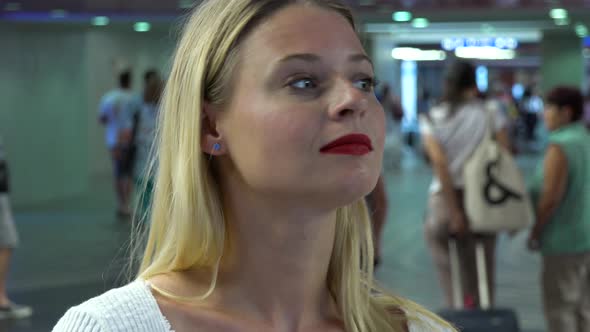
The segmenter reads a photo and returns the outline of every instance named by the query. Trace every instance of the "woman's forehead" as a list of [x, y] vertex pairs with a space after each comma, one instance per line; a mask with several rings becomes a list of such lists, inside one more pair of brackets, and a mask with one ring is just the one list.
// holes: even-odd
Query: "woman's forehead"
[[347, 49], [358, 52], [362, 52], [362, 46], [352, 26], [344, 16], [333, 10], [321, 8], [313, 5], [305, 5], [295, 4], [287, 7], [274, 14], [254, 30], [244, 42], [244, 48], [251, 52], [269, 52], [285, 54], [294, 53], [317, 53], [328, 48]]

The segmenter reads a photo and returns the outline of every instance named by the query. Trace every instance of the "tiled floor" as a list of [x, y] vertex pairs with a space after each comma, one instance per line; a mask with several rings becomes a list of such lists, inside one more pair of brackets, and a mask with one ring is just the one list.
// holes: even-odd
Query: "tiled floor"
[[[125, 251], [129, 228], [128, 224], [117, 221], [112, 212], [114, 204], [109, 181], [97, 181], [91, 194], [66, 201], [16, 211], [17, 221], [24, 245], [15, 253], [9, 288], [16, 301], [34, 305], [36, 312], [32, 319], [16, 322], [0, 322], [0, 332], [48, 331], [68, 307], [100, 293], [114, 284], [114, 280], [123, 280], [122, 267], [126, 264]], [[434, 271], [422, 237], [422, 222], [430, 171], [414, 156], [404, 152], [405, 157], [401, 170], [388, 173], [386, 177], [390, 204], [389, 218], [385, 231], [383, 264], [376, 275], [383, 283], [397, 292], [435, 310], [441, 307], [442, 302]], [[498, 305], [517, 309], [523, 327], [527, 331], [543, 331], [544, 327], [541, 311], [538, 277], [539, 259], [524, 249], [524, 233], [513, 238], [503, 237], [499, 246], [498, 273]], [[530, 170], [534, 157], [523, 160], [523, 167]]]

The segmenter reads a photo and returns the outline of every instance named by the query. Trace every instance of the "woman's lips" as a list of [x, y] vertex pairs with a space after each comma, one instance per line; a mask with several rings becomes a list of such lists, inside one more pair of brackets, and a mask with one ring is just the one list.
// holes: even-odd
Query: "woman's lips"
[[341, 137], [329, 143], [320, 149], [320, 153], [331, 154], [360, 155], [364, 155], [374, 150], [373, 149], [371, 139], [367, 135], [361, 134], [350, 134]]

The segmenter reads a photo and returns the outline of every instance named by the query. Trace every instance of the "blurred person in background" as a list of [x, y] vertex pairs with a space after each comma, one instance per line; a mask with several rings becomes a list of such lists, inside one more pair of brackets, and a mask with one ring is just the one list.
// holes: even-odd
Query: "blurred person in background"
[[158, 137], [158, 163], [149, 234], [137, 280], [70, 309], [53, 331], [141, 331], [145, 332], [198, 331], [455, 332], [448, 323], [410, 301], [391, 294], [373, 282], [371, 227], [364, 198], [375, 186], [380, 175], [385, 132], [385, 114], [374, 93], [374, 69], [356, 33], [352, 13], [338, 0], [207, 0], [193, 11], [176, 49], [170, 76], [162, 97], [161, 122]]
[[[476, 69], [470, 62], [458, 61], [448, 68], [444, 84], [444, 94], [442, 102], [431, 109], [428, 115], [420, 116], [420, 127], [426, 153], [435, 173], [431, 186], [425, 225], [425, 237], [436, 267], [447, 305], [452, 308], [452, 286], [450, 270], [449, 235], [457, 235], [460, 254], [463, 293], [472, 297], [466, 300], [468, 306], [478, 305], [478, 289], [475, 256], [475, 239], [469, 232], [469, 225], [463, 205], [463, 166], [482, 140], [488, 129], [488, 106], [478, 97], [479, 93], [476, 83]], [[496, 235], [484, 235], [484, 243], [491, 298], [493, 304]], [[510, 145], [506, 125], [506, 118], [500, 110], [495, 110], [493, 124], [496, 140], [507, 150]]]
[[391, 88], [389, 84], [383, 83], [380, 90], [376, 95], [383, 108], [385, 112], [387, 121], [393, 120], [394, 124], [399, 124], [403, 118], [404, 115], [400, 99], [393, 93]]
[[417, 103], [417, 111], [419, 115], [425, 113], [429, 112], [432, 106], [432, 98], [428, 89], [423, 87], [420, 90], [420, 92], [419, 97]]
[[[374, 248], [374, 259], [373, 263], [375, 267], [379, 266], [382, 260], [381, 251], [381, 239], [387, 215], [387, 196], [384, 183], [383, 173], [379, 178], [376, 186], [372, 192], [368, 194], [365, 198], [371, 221], [373, 234]], [[385, 113], [386, 121], [386, 139], [384, 155], [384, 164], [389, 164], [384, 167], [384, 171], [392, 168], [392, 165], [397, 163], [397, 160], [392, 160], [391, 156], [391, 151], [392, 147], [387, 147], [387, 138], [399, 134], [399, 123], [403, 117], [403, 113], [400, 102], [393, 93], [391, 87], [388, 83], [382, 83], [375, 94]]]
[[105, 128], [105, 137], [106, 145], [110, 153], [112, 161], [114, 176], [114, 185], [117, 197], [117, 215], [120, 217], [130, 217], [130, 200], [132, 188], [131, 178], [132, 174], [132, 164], [129, 155], [130, 150], [127, 144], [128, 139], [122, 134], [123, 125], [126, 120], [126, 108], [137, 108], [131, 105], [136, 100], [131, 89], [132, 81], [132, 75], [131, 71], [127, 70], [120, 73], [118, 80], [119, 87], [109, 92], [102, 97], [99, 108], [99, 121]]
[[133, 170], [134, 186], [138, 203], [137, 217], [142, 218], [147, 218], [146, 212], [148, 211], [153, 187], [153, 178], [147, 175], [150, 173], [148, 169], [149, 165], [148, 161], [155, 137], [159, 103], [163, 87], [163, 83], [157, 70], [151, 69], [144, 73], [144, 91], [140, 98], [141, 100], [138, 104], [138, 110], [127, 108], [126, 121], [123, 135], [127, 141], [126, 145], [131, 146], [134, 151], [133, 156]]
[[510, 92], [505, 85], [505, 84], [499, 81], [495, 81], [492, 85], [492, 92], [490, 96], [490, 100], [499, 104], [497, 106], [507, 119], [506, 125], [506, 129], [509, 135], [511, 146], [511, 150], [515, 155], [518, 151], [516, 144], [518, 137], [518, 126], [519, 114], [518, 109]]
[[370, 194], [365, 197], [371, 219], [374, 243], [374, 266], [376, 267], [380, 265], [382, 260], [382, 248], [381, 241], [384, 227], [386, 222], [388, 205], [387, 195], [383, 175], [381, 175], [374, 190]]
[[9, 175], [2, 139], [0, 136], [0, 319], [19, 319], [26, 318], [32, 315], [33, 311], [31, 307], [15, 304], [8, 298], [7, 291], [7, 281], [10, 262], [14, 249], [17, 248], [19, 242], [18, 235], [13, 218], [9, 196]]
[[399, 169], [401, 165], [402, 141], [401, 122], [404, 115], [400, 98], [395, 95], [387, 82], [379, 85], [380, 87], [376, 93], [377, 98], [381, 104], [385, 112], [386, 121], [386, 137], [384, 153], [384, 172], [386, 172]]
[[525, 129], [525, 139], [529, 142], [533, 142], [536, 138], [536, 131], [538, 122], [540, 116], [543, 111], [543, 103], [542, 98], [535, 93], [535, 89], [531, 86], [530, 86], [525, 89], [519, 106]]
[[590, 88], [586, 95], [585, 99], [584, 108], [584, 121], [586, 126], [589, 131], [590, 129]]
[[545, 124], [549, 132], [549, 145], [545, 153], [544, 161], [539, 167], [533, 182], [532, 195], [536, 205], [536, 222], [530, 234], [528, 245], [531, 250], [540, 250], [543, 257], [542, 284], [545, 315], [550, 332], [571, 332], [590, 331], [590, 136], [583, 123], [583, 97], [576, 87], [559, 86], [547, 93], [544, 115]]

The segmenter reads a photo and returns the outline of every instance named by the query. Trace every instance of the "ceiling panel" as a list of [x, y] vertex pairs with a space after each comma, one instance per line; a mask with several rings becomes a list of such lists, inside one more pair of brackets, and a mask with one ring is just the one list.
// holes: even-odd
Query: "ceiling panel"
[[443, 10], [462, 9], [469, 8], [474, 9], [507, 8], [543, 8], [558, 5], [569, 7], [577, 7], [590, 6], [590, 1], [586, 0], [565, 0], [561, 1], [543, 0], [364, 0], [356, 0], [348, 2], [354, 6], [369, 6], [386, 7], [412, 9], [439, 9]]
[[[590, 0], [446, 0], [345, 0], [358, 14], [362, 20], [372, 22], [383, 22], [391, 21], [391, 12], [397, 10], [409, 10], [418, 15], [425, 16], [432, 20], [441, 22], [448, 21], [490, 20], [509, 20], [533, 18], [533, 19], [546, 18], [548, 9], [555, 6], [562, 6], [569, 9], [573, 16], [590, 16]], [[61, 9], [74, 13], [96, 13], [105, 12], [138, 15], [143, 13], [152, 14], [161, 14], [181, 13], [181, 8], [201, 0], [0, 0], [0, 12], [1, 14], [8, 3], [17, 3], [21, 11], [28, 12], [44, 12], [56, 9]]]
[[[550, 0], [349, 0], [345, 1], [351, 6], [360, 9], [383, 9], [438, 10], [450, 11], [454, 10], [475, 9], [483, 10], [494, 9], [516, 9], [547, 8], [557, 4], [567, 8], [590, 7], [590, 0], [564, 0], [560, 1]], [[162, 10], [166, 12], [179, 9], [179, 5], [196, 1], [184, 0], [0, 0], [0, 3], [20, 3], [23, 10], [48, 10], [58, 8], [72, 11], [105, 10], [122, 10], [147, 11]]]

